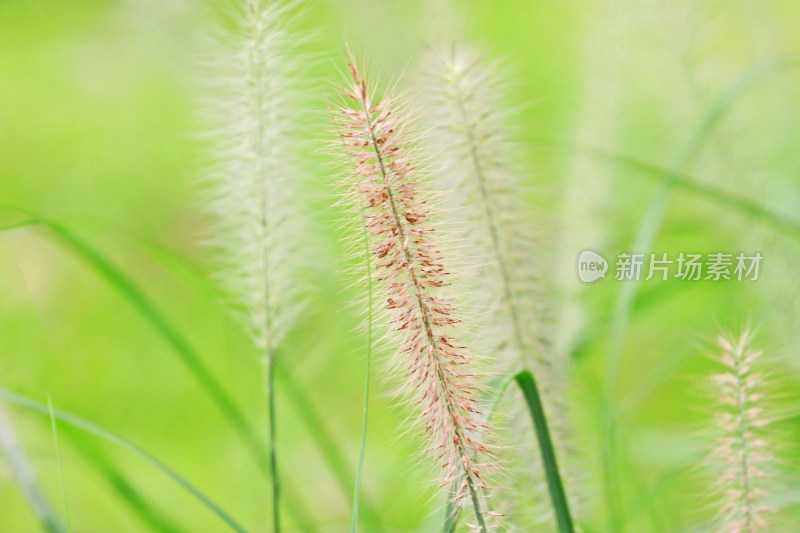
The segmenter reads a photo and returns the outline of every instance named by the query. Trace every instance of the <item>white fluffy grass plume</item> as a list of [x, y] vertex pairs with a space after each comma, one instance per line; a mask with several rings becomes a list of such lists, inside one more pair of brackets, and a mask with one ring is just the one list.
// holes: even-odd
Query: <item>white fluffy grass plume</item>
[[298, 244], [307, 240], [301, 199], [296, 197], [303, 176], [298, 163], [302, 149], [300, 121], [301, 69], [308, 66], [305, 58], [297, 54], [298, 37], [290, 31], [292, 3], [247, 0], [231, 10], [230, 25], [216, 37], [208, 61], [209, 81], [211, 97], [207, 103], [207, 114], [213, 146], [211, 153], [214, 159], [210, 175], [209, 204], [217, 222], [213, 243], [218, 250], [221, 263], [219, 278], [230, 294], [233, 306], [242, 316], [261, 355], [269, 359], [291, 325], [298, 311], [298, 268], [304, 265]]
[[435, 49], [428, 55], [426, 79], [430, 80], [422, 91], [431, 141], [435, 152], [434, 171], [438, 187], [447, 193], [457, 226], [464, 232], [468, 244], [473, 246], [465, 252], [475, 265], [475, 296], [485, 315], [483, 336], [492, 340], [491, 352], [508, 368], [531, 367], [542, 362], [544, 337], [542, 329], [543, 299], [540, 293], [538, 257], [542, 256], [537, 237], [538, 230], [531, 222], [530, 209], [524, 204], [525, 184], [517, 168], [520, 160], [519, 148], [512, 140], [505, 85], [508, 78], [500, 67], [479, 54], [460, 45], [449, 49]]
[[[546, 322], [546, 294], [542, 289], [545, 276], [541, 258], [545, 256], [542, 230], [536, 226], [525, 200], [525, 185], [520, 167], [520, 146], [512, 140], [511, 115], [506, 87], [510, 78], [503, 68], [482, 55], [463, 46], [448, 48], [432, 49], [427, 60], [425, 89], [421, 91], [435, 156], [433, 160], [439, 187], [447, 193], [456, 226], [461, 229], [466, 245], [462, 255], [471, 268], [473, 281], [468, 288], [476, 314], [481, 351], [492, 354], [502, 371], [531, 370], [536, 376], [555, 439], [565, 451], [570, 432], [563, 395], [567, 380], [563, 370], [554, 360]], [[503, 459], [515, 473], [506, 483], [509, 488], [498, 495], [502, 509], [521, 530], [552, 519], [542, 472], [538, 454], [528, 414], [518, 396], [510, 393], [499, 405], [498, 414], [507, 417], [501, 425], [509, 427], [507, 440], [514, 443], [513, 451], [503, 455]]]
[[721, 533], [757, 533], [777, 530], [772, 518], [776, 510], [769, 501], [775, 481], [768, 473], [769, 467], [776, 459], [769, 434], [769, 385], [762, 366], [762, 352], [753, 346], [753, 331], [745, 328], [740, 335], [720, 334], [716, 341], [718, 351], [716, 358], [722, 369], [711, 377], [717, 403], [714, 415], [715, 440], [708, 466], [716, 482], [718, 499], [714, 531]]

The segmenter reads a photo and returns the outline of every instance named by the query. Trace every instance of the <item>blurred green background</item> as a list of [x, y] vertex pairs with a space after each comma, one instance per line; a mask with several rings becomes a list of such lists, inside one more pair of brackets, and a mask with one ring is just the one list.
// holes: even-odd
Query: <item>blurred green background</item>
[[[695, 181], [747, 200], [787, 220], [800, 221], [800, 6], [795, 0], [455, 1], [312, 0], [305, 3], [296, 28], [311, 37], [304, 47], [316, 54], [313, 106], [324, 110], [341, 66], [345, 33], [382, 79], [412, 85], [424, 47], [447, 31], [507, 62], [515, 135], [522, 144], [532, 190], [531, 223], [551, 236], [543, 248], [558, 363], [569, 371], [569, 397], [583, 504], [575, 511], [584, 531], [610, 531], [601, 460], [604, 397], [610, 358], [620, 353], [611, 400], [618, 418], [616, 484], [623, 517], [621, 532], [696, 532], [712, 512], [697, 465], [711, 414], [705, 410], [708, 341], [718, 330], [756, 323], [773, 372], [781, 376], [775, 416], [785, 457], [778, 470], [785, 486], [774, 497], [783, 507], [784, 525], [800, 524], [800, 419], [800, 320], [798, 309], [799, 232], [787, 223], [779, 231], [761, 215], [680, 188], [664, 189], [657, 177], [591, 155], [570, 143], [602, 147], [684, 173]], [[0, 205], [26, 208], [62, 224], [125, 271], [187, 339], [264, 435], [266, 419], [260, 364], [249, 353], [240, 328], [227, 317], [209, 283], [215, 260], [202, 243], [209, 228], [200, 193], [204, 143], [198, 138], [196, 65], [200, 36], [213, 26], [213, 7], [188, 0], [67, 1], [3, 0], [0, 4]], [[252, 531], [269, 531], [269, 487], [238, 439], [171, 349], [125, 298], [44, 227], [28, 226], [0, 233], [0, 386], [86, 417], [140, 445], [203, 490]], [[364, 363], [356, 313], [338, 235], [326, 156], [313, 152], [308, 162], [318, 184], [308, 192], [320, 228], [315, 243], [320, 275], [312, 280], [308, 306], [284, 347], [278, 391], [280, 468], [291, 485], [286, 504], [322, 532], [347, 531], [351, 504], [315, 439], [325, 432], [345, 459], [345, 477], [353, 475], [358, 455]], [[225, 532], [223, 524], [158, 470], [125, 451], [62, 425], [59, 432], [66, 496], [73, 532], [153, 531], [137, 508], [180, 531]], [[391, 402], [394, 380], [383, 375], [375, 364], [363, 495], [388, 532], [439, 532], [443, 502], [412, 455], [418, 446], [398, 431], [407, 414]], [[575, 278], [574, 259], [587, 246], [613, 256], [631, 248], [641, 222], [658, 211], [650, 203], [660, 193], [664, 212], [650, 249], [660, 252], [760, 251], [765, 257], [759, 282], [641, 282], [632, 296], [628, 327], [613, 326], [622, 285], [609, 279], [585, 287]], [[6, 403], [14, 428], [52, 504], [63, 513], [58, 464], [48, 418]], [[40, 527], [0, 458], [0, 532], [29, 533]], [[311, 409], [320, 416], [315, 436], [303, 422]], [[321, 144], [330, 129], [322, 112], [318, 117]], [[21, 217], [4, 210], [0, 220], [11, 225]], [[303, 530], [289, 517], [286, 532]]]

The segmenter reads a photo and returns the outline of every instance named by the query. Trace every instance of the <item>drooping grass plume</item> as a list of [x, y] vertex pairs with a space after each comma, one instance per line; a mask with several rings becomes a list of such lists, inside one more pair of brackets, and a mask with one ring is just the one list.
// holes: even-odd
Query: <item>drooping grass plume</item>
[[[542, 241], [544, 233], [535, 223], [529, 207], [524, 200], [526, 186], [519, 168], [521, 159], [519, 147], [512, 140], [510, 121], [511, 109], [507, 103], [507, 79], [505, 69], [466, 47], [457, 45], [449, 49], [433, 49], [429, 55], [425, 88], [423, 94], [431, 139], [435, 149], [436, 174], [440, 186], [452, 199], [450, 207], [467, 243], [466, 260], [474, 264], [470, 290], [475, 301], [482, 349], [491, 354], [504, 371], [530, 370], [535, 375], [534, 388], [540, 388], [546, 409], [540, 413], [545, 427], [544, 412], [557, 422], [554, 433], [563, 449], [569, 432], [563, 398], [564, 377], [554, 362], [549, 332], [545, 326], [547, 296], [543, 290], [545, 248]], [[517, 396], [502, 401], [501, 409], [507, 415], [513, 449], [502, 458], [515, 466], [513, 478], [507, 482], [509, 494], [501, 495], [504, 510], [518, 527], [530, 527], [552, 516], [545, 505], [533, 505], [535, 501], [547, 502], [544, 470], [529, 468], [542, 450], [535, 450], [536, 437], [531, 434], [528, 414]]]
[[272, 471], [274, 531], [280, 530], [280, 488], [275, 446], [276, 434], [274, 382], [274, 353], [298, 313], [298, 262], [303, 222], [297, 211], [299, 204], [296, 195], [301, 175], [298, 164], [301, 147], [298, 125], [301, 70], [308, 64], [296, 54], [299, 39], [289, 28], [292, 5], [281, 1], [247, 0], [240, 3], [229, 31], [218, 40], [218, 54], [211, 59], [212, 82], [214, 98], [209, 107], [216, 159], [212, 179], [214, 186], [210, 193], [210, 204], [218, 222], [216, 238], [224, 264], [220, 277], [229, 290], [235, 308], [241, 313], [264, 365], [269, 414], [270, 458]]
[[445, 487], [458, 480], [454, 500], [458, 507], [470, 505], [474, 511], [475, 529], [485, 533], [491, 529], [495, 513], [487, 510], [486, 460], [492, 455], [484, 442], [487, 430], [475, 397], [478, 380], [472, 355], [455, 339], [460, 321], [451, 298], [446, 294], [449, 274], [432, 226], [429, 199], [420, 185], [424, 174], [415, 158], [407, 132], [407, 119], [401, 115], [396, 101], [390, 95], [376, 101], [371, 88], [352, 59], [349, 66], [352, 80], [344, 90], [347, 102], [338, 109], [337, 127], [349, 161], [347, 173], [348, 197], [354, 210], [365, 222], [375, 270], [369, 274], [379, 283], [377, 301], [383, 300], [394, 344], [393, 368], [406, 378], [405, 393], [416, 410], [413, 420], [427, 436], [426, 456], [433, 457], [440, 466], [440, 484]]
[[746, 329], [738, 336], [723, 334], [717, 338], [718, 353], [717, 358], [722, 367], [721, 372], [711, 376], [718, 400], [714, 416], [715, 428], [718, 434], [708, 461], [713, 468], [720, 497], [715, 523], [715, 530], [721, 533], [751, 533], [773, 531], [769, 516], [776, 510], [769, 503], [770, 487], [773, 482], [767, 472], [768, 465], [774, 460], [769, 439], [765, 433], [770, 420], [765, 408], [765, 377], [759, 367], [762, 352], [754, 347], [752, 330]]

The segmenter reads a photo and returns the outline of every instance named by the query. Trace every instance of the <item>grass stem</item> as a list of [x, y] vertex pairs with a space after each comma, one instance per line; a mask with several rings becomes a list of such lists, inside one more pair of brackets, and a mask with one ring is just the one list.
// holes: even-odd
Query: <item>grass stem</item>
[[367, 282], [367, 330], [366, 363], [364, 383], [364, 392], [362, 416], [362, 427], [360, 449], [355, 484], [353, 494], [353, 506], [351, 522], [351, 533], [356, 533], [357, 529], [361, 483], [365, 459], [368, 419], [368, 414], [372, 350], [373, 301], [372, 272], [371, 255], [368, 230], [365, 222], [363, 229], [363, 236]]

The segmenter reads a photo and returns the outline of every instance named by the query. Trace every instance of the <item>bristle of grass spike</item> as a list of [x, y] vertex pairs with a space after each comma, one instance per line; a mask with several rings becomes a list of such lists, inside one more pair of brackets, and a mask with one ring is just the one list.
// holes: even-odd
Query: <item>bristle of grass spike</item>
[[759, 367], [762, 352], [753, 347], [753, 332], [747, 328], [738, 336], [723, 334], [717, 338], [718, 360], [724, 369], [711, 377], [719, 400], [714, 417], [717, 434], [710, 460], [711, 465], [715, 467], [721, 496], [715, 526], [720, 533], [754, 533], [769, 530], [769, 516], [774, 511], [769, 502], [771, 480], [766, 471], [766, 467], [773, 459], [768, 438], [764, 434], [769, 421], [763, 408], [765, 401], [765, 378]]
[[420, 182], [423, 176], [408, 139], [406, 118], [399, 113], [397, 103], [389, 95], [377, 101], [360, 70], [352, 59], [348, 70], [352, 81], [343, 89], [347, 102], [337, 110], [339, 134], [348, 159], [346, 177], [353, 208], [367, 228], [374, 269], [372, 273], [381, 292], [375, 301], [383, 301], [392, 339], [395, 366], [406, 378], [405, 393], [417, 411], [413, 419], [427, 436], [426, 455], [435, 458], [441, 467], [440, 482], [442, 486], [456, 485], [455, 504], [473, 507], [477, 530], [485, 533], [493, 528], [493, 517], [487, 513], [486, 463], [492, 454], [484, 442], [487, 430], [475, 397], [478, 381], [473, 357], [456, 339], [459, 319], [452, 301], [446, 294], [449, 276], [430, 218], [430, 204]]

